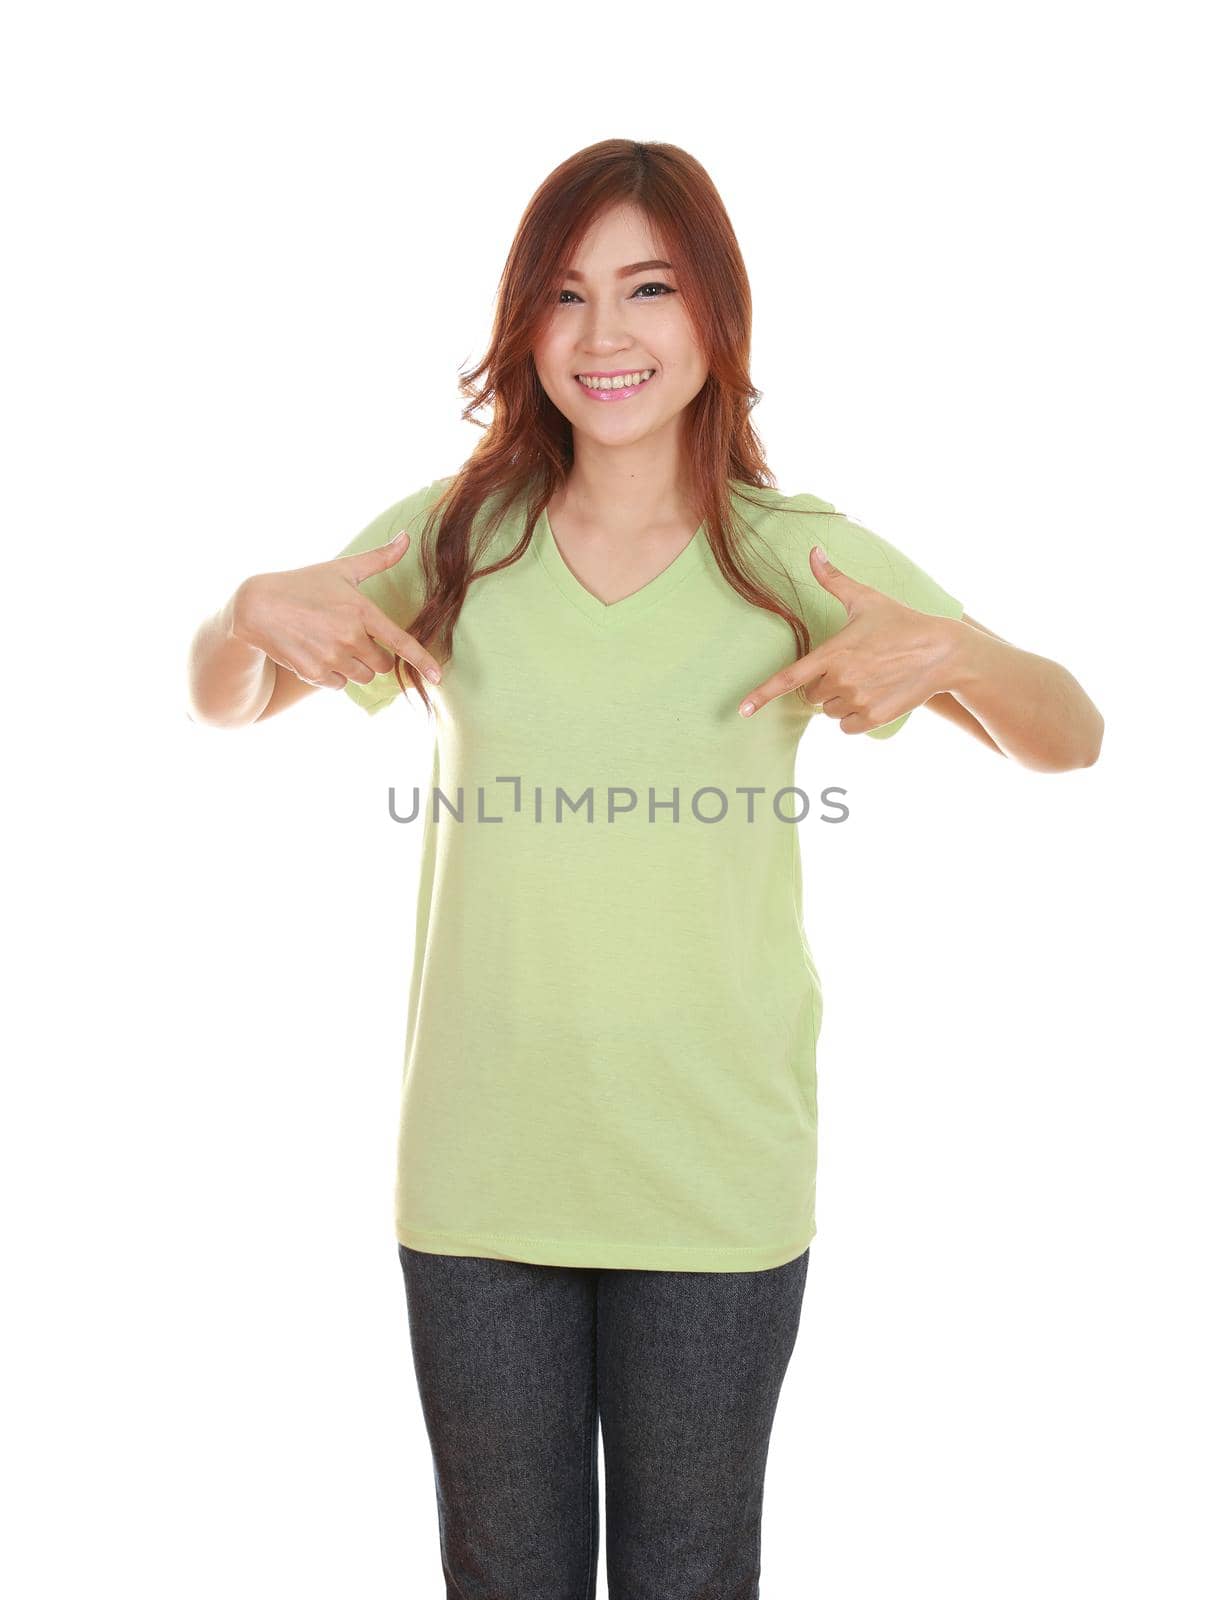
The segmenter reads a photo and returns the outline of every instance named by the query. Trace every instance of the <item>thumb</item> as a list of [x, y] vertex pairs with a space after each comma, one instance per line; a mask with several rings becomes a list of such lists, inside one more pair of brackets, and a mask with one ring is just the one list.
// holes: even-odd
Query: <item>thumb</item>
[[813, 573], [820, 584], [842, 602], [848, 609], [863, 595], [866, 587], [833, 565], [822, 547], [817, 545], [810, 551], [810, 562]]
[[346, 558], [348, 575], [355, 583], [393, 566], [402, 558], [409, 546], [408, 531], [402, 528], [386, 543]]

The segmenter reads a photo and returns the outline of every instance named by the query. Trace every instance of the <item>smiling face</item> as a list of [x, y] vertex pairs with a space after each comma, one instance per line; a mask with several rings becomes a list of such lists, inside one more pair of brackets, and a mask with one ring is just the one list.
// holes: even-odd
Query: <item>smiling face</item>
[[638, 442], [676, 420], [705, 383], [708, 367], [682, 303], [674, 270], [664, 262], [643, 212], [629, 203], [610, 210], [593, 225], [552, 294], [553, 305], [534, 347], [535, 368], [546, 393], [578, 433], [606, 446]]

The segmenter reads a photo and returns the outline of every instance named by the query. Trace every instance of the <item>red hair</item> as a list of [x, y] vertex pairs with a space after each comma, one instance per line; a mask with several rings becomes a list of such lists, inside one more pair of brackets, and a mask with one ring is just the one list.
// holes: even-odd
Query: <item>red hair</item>
[[[572, 426], [548, 397], [536, 373], [533, 350], [559, 280], [589, 227], [612, 207], [631, 202], [643, 212], [663, 257], [673, 263], [681, 297], [708, 365], [707, 380], [687, 408], [683, 437], [689, 490], [720, 571], [743, 598], [782, 617], [793, 629], [800, 656], [812, 647], [805, 621], [744, 570], [730, 499], [735, 485], [776, 489], [749, 413], [762, 396], [750, 381], [751, 293], [743, 258], [725, 207], [709, 175], [695, 159], [676, 145], [607, 139], [575, 153], [549, 174], [534, 193], [519, 223], [502, 273], [490, 345], [479, 364], [461, 375], [460, 392], [469, 399], [461, 418], [484, 429], [484, 435], [427, 518], [420, 557], [426, 584], [424, 603], [407, 629], [443, 662], [450, 655], [454, 628], [470, 583], [522, 557], [537, 521], [567, 477], [573, 458]], [[524, 494], [527, 512], [523, 538], [504, 559], [483, 568], [477, 564], [502, 518]], [[398, 657], [397, 672], [404, 668], [430, 711], [419, 671]], [[490, 498], [495, 512], [475, 531], [476, 514]], [[490, 404], [491, 423], [475, 423], [473, 412]]]

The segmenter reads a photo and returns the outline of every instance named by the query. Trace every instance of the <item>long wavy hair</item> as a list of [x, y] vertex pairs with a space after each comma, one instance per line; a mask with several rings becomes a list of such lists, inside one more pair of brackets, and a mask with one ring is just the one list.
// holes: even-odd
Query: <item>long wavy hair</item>
[[[433, 506], [425, 523], [420, 555], [426, 600], [407, 629], [444, 662], [451, 653], [454, 628], [471, 581], [506, 567], [525, 553], [540, 515], [567, 478], [573, 459], [572, 426], [547, 396], [536, 371], [533, 350], [561, 276], [590, 226], [615, 205], [630, 202], [642, 210], [664, 258], [673, 263], [683, 300], [708, 366], [707, 380], [686, 409], [684, 429], [685, 472], [719, 570], [748, 602], [778, 615], [792, 627], [800, 656], [812, 648], [806, 622], [757, 580], [745, 562], [747, 525], [730, 508], [738, 487], [777, 489], [749, 414], [762, 395], [750, 382], [751, 296], [745, 264], [726, 209], [709, 175], [693, 157], [676, 145], [609, 138], [570, 156], [540, 184], [521, 218], [501, 276], [490, 345], [479, 363], [460, 377], [464, 420], [484, 429], [483, 437]], [[526, 511], [523, 535], [502, 561], [479, 565], [500, 523], [523, 495]], [[404, 692], [403, 669], [428, 709], [432, 709], [419, 670], [398, 656], [395, 669]], [[490, 405], [491, 423], [477, 422], [473, 413]]]

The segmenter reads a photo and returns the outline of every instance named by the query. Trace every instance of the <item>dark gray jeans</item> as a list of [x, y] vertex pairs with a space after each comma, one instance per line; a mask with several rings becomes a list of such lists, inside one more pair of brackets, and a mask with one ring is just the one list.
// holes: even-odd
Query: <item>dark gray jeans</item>
[[441, 1552], [447, 1600], [595, 1600], [599, 1541], [598, 1430], [601, 1424], [605, 1480], [606, 1568], [610, 1600], [758, 1600], [764, 1482], [771, 1426], [799, 1325], [810, 1250], [777, 1269], [731, 1273], [563, 1267], [420, 1252], [399, 1244], [417, 1383], [434, 1464]]

